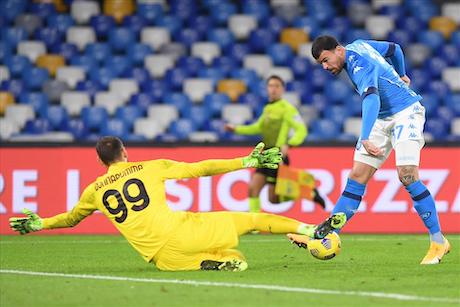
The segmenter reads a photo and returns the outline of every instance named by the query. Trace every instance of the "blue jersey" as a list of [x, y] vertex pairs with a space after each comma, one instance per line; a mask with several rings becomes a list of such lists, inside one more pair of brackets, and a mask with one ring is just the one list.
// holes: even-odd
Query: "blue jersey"
[[[409, 88], [399, 77], [405, 75], [403, 54], [401, 50], [399, 55], [395, 56], [395, 44], [387, 42], [383, 42], [366, 40], [357, 40], [345, 47], [346, 51], [346, 61], [344, 67], [358, 92], [363, 98], [368, 94], [375, 93], [380, 97], [380, 108], [378, 114], [378, 118], [384, 118], [393, 115], [422, 99], [422, 97]], [[387, 62], [384, 57], [388, 58], [392, 61], [392, 65]]]

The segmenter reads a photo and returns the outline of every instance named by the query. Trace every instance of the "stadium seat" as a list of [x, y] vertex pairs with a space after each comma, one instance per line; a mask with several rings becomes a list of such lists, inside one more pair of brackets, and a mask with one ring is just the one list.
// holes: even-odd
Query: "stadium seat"
[[428, 119], [425, 124], [425, 129], [424, 131], [432, 136], [434, 140], [442, 140], [446, 138], [448, 133], [448, 127], [444, 121], [440, 119], [434, 118], [430, 119]]
[[34, 35], [34, 38], [39, 41], [42, 41], [46, 45], [48, 49], [50, 49], [55, 45], [62, 42], [63, 35], [57, 28], [47, 27], [45, 28], [41, 28], [37, 29]]
[[301, 29], [305, 32], [308, 33], [309, 37], [316, 37], [320, 27], [317, 20], [311, 16], [303, 16], [305, 17], [300, 17], [296, 18], [293, 22], [293, 26], [296, 28]]
[[5, 117], [3, 117], [12, 121], [16, 124], [16, 126], [22, 129], [27, 121], [28, 120], [33, 119], [35, 118], [35, 114], [33, 109], [31, 106], [22, 104], [15, 104], [11, 105], [8, 105], [5, 111]]
[[104, 67], [96, 67], [94, 68], [89, 72], [89, 76], [92, 81], [97, 82], [105, 88], [108, 88], [109, 84], [112, 79], [116, 78], [117, 75], [115, 71], [114, 72], [114, 67], [110, 66], [106, 66]]
[[252, 120], [253, 118], [252, 110], [249, 106], [240, 104], [228, 104], [230, 105], [225, 105], [223, 109], [222, 110], [221, 116], [223, 120], [231, 124], [238, 125], [244, 124], [248, 121]]
[[233, 44], [228, 48], [222, 51], [224, 52], [226, 56], [232, 57], [238, 64], [239, 66], [243, 61], [244, 57], [249, 54], [250, 54], [250, 48], [248, 44], [242, 43], [235, 43], [237, 44]]
[[74, 44], [66, 43], [56, 45], [52, 46], [51, 53], [58, 54], [62, 55], [68, 63], [69, 62], [78, 55], [78, 49]]
[[6, 80], [10, 79], [10, 75], [8, 67], [4, 66], [0, 66], [0, 82], [4, 81], [2, 80]]
[[172, 42], [163, 45], [159, 48], [158, 53], [158, 54], [167, 55], [171, 56], [175, 61], [179, 58], [188, 54], [187, 48], [184, 44], [176, 42]]
[[230, 97], [231, 100], [235, 102], [241, 94], [245, 93], [247, 90], [247, 88], [244, 82], [240, 80], [234, 79], [224, 79], [219, 82], [217, 86], [217, 92], [219, 93], [223, 93]]
[[228, 27], [237, 40], [247, 39], [252, 31], [257, 28], [257, 19], [252, 15], [235, 14], [231, 16], [228, 20]]
[[277, 17], [278, 17], [290, 24], [298, 17], [302, 14], [302, 7], [297, 3], [290, 1], [283, 2], [281, 1], [282, 2], [277, 2], [273, 3], [273, 1], [271, 4]]
[[428, 91], [435, 95], [437, 95], [440, 99], [444, 99], [452, 93], [448, 84], [445, 82], [438, 80], [432, 80], [428, 85]]
[[417, 36], [418, 42], [423, 44], [430, 48], [433, 51], [438, 49], [441, 48], [444, 43], [444, 38], [443, 36], [440, 32], [428, 30], [426, 31], [420, 31]]
[[153, 50], [157, 50], [163, 45], [167, 44], [171, 42], [171, 37], [170, 33], [168, 29], [164, 27], [145, 27], [141, 32], [141, 42], [150, 46]]
[[192, 47], [190, 46], [195, 43], [203, 40], [201, 33], [194, 29], [188, 28], [186, 28], [181, 30], [175, 38], [175, 40], [176, 40], [181, 43], [188, 47]]
[[289, 82], [293, 80], [294, 77], [292, 72], [290, 68], [288, 67], [272, 67], [267, 71], [265, 77], [264, 75], [264, 79], [266, 79], [271, 76], [274, 75], [276, 75], [282, 78], [285, 82]]
[[5, 1], [1, 1], [0, 4], [0, 11], [2, 14], [2, 19], [5, 19], [5, 22], [9, 22], [14, 20], [15, 18], [26, 10], [27, 6], [27, 1], [21, 0], [23, 1], [13, 0], [7, 0]]
[[382, 40], [387, 38], [389, 32], [393, 30], [395, 27], [394, 21], [391, 17], [387, 16], [376, 15], [372, 15], [367, 17], [365, 21], [365, 29], [371, 34], [373, 38], [378, 40]]
[[26, 56], [31, 62], [35, 62], [38, 57], [46, 53], [46, 47], [44, 43], [40, 41], [20, 41], [17, 47], [17, 54], [20, 55]]
[[50, 75], [53, 77], [56, 75], [57, 70], [61, 67], [65, 66], [65, 59], [63, 56], [54, 54], [45, 54], [41, 55], [37, 58], [36, 63], [37, 67], [39, 67], [47, 69]]
[[197, 131], [195, 132], [191, 132], [188, 139], [192, 142], [207, 143], [212, 143], [217, 142], [219, 141], [219, 137], [216, 132], [206, 131]]
[[460, 68], [456, 67], [447, 67], [449, 68], [445, 68], [442, 72], [442, 81], [443, 81], [449, 85], [451, 90], [455, 92], [460, 92]]
[[398, 30], [389, 31], [387, 40], [393, 42], [397, 42], [403, 49], [404, 50], [405, 49], [412, 43], [413, 37], [409, 31], [401, 29], [396, 29]]
[[238, 62], [232, 57], [226, 56], [219, 56], [221, 57], [217, 57], [213, 60], [212, 67], [220, 69], [226, 74], [230, 74], [232, 70], [233, 70], [238, 66]]
[[200, 78], [211, 79], [212, 81], [213, 86], [216, 86], [219, 81], [227, 77], [223, 70], [215, 67], [206, 68], [208, 67], [204, 68], [203, 68], [198, 71], [198, 78]]
[[173, 36], [177, 35], [180, 30], [184, 28], [183, 22], [178, 16], [170, 15], [165, 15], [160, 19], [156, 25], [168, 29], [169, 33]]
[[303, 57], [297, 57], [291, 58], [290, 65], [291, 70], [296, 78], [299, 78], [303, 80], [308, 79], [310, 76], [311, 69], [311, 65], [309, 60]]
[[334, 80], [327, 84], [327, 89], [324, 93], [329, 102], [336, 103], [345, 102], [348, 97], [352, 94], [352, 90], [348, 82], [343, 80]]
[[309, 40], [308, 34], [302, 29], [292, 28], [284, 28], [286, 29], [282, 30], [280, 38], [280, 42], [289, 45], [293, 50], [297, 52], [299, 48], [300, 45], [308, 42]]
[[76, 140], [85, 140], [87, 136], [88, 132], [88, 130], [83, 121], [79, 118], [71, 118], [65, 125], [65, 131], [71, 133]]
[[121, 76], [124, 78], [132, 79], [133, 80], [137, 83], [141, 90], [147, 90], [151, 81], [151, 79], [149, 73], [145, 68], [137, 67], [132, 67], [124, 74]]
[[216, 25], [224, 25], [228, 22], [230, 17], [235, 15], [237, 13], [237, 9], [236, 4], [223, 1], [224, 2], [217, 2], [210, 11], [210, 14], [213, 21]]
[[300, 107], [301, 103], [301, 99], [298, 93], [294, 92], [288, 92], [290, 91], [283, 93], [283, 98], [287, 100], [290, 104], [294, 105], [296, 108]]
[[140, 135], [144, 136], [146, 139], [150, 140], [154, 139], [159, 135], [165, 131], [164, 127], [157, 120], [149, 118], [139, 118], [141, 119], [137, 119], [134, 123], [134, 133]]
[[444, 98], [444, 103], [453, 113], [456, 117], [460, 117], [460, 94], [453, 94]]
[[430, 57], [426, 62], [424, 66], [424, 71], [429, 71], [431, 76], [435, 79], [439, 79], [441, 76], [443, 72], [447, 67], [447, 62], [443, 59], [439, 57]]
[[460, 136], [460, 118], [455, 118], [451, 123], [451, 133], [456, 136]]
[[367, 17], [372, 15], [372, 7], [367, 3], [359, 1], [352, 1], [348, 7], [347, 5], [347, 15], [350, 20], [354, 26], [356, 26], [360, 27], [364, 25], [367, 18]]
[[297, 53], [299, 57], [305, 58], [309, 60], [312, 63], [316, 63], [316, 61], [312, 55], [311, 52], [312, 42], [308, 43], [305, 43], [300, 45]]
[[213, 85], [212, 80], [208, 79], [205, 79], [195, 78], [193, 79], [187, 79], [184, 81], [183, 88], [185, 94], [187, 94], [194, 103], [201, 103], [203, 100], [206, 94], [213, 92]]
[[128, 129], [127, 125], [123, 120], [119, 119], [109, 119], [108, 121], [104, 122], [103, 123], [101, 129], [101, 134], [104, 135], [110, 135], [118, 137], [123, 140], [127, 138], [129, 130]]
[[94, 30], [96, 34], [96, 35], [99, 39], [103, 39], [107, 38], [108, 34], [111, 29], [115, 28], [116, 24], [115, 20], [112, 16], [102, 15], [95, 15], [90, 18], [90, 25]]
[[148, 93], [143, 92], [133, 95], [128, 103], [129, 106], [133, 106], [138, 109], [143, 113], [145, 113], [148, 107], [153, 104], [154, 100], [153, 96]]
[[283, 66], [287, 66], [291, 60], [293, 56], [293, 54], [292, 50], [290, 46], [286, 44], [272, 44], [272, 45], [268, 47], [267, 52], [270, 57], [275, 65]]
[[84, 107], [81, 114], [81, 117], [85, 126], [86, 126], [89, 131], [100, 131], [101, 126], [108, 120], [108, 114], [106, 109], [102, 107], [99, 107], [96, 106], [92, 107]]
[[359, 39], [368, 40], [372, 39], [372, 37], [370, 33], [367, 30], [363, 29], [350, 29], [345, 35], [343, 39], [344, 42], [346, 43], [350, 43], [354, 41]]
[[243, 13], [247, 15], [251, 15], [255, 16], [258, 21], [258, 22], [262, 22], [270, 16], [270, 9], [269, 5], [265, 2], [259, 1], [245, 1], [243, 4]]
[[60, 101], [61, 96], [63, 92], [71, 90], [70, 89], [66, 82], [51, 79], [45, 82], [44, 83], [42, 87], [42, 91], [47, 95], [50, 102], [56, 102]]
[[31, 12], [41, 17], [42, 18], [47, 18], [48, 16], [55, 15], [56, 13], [56, 9], [53, 3], [45, 2], [35, 2], [31, 4], [30, 8]]
[[41, 89], [43, 85], [49, 78], [49, 74], [47, 70], [43, 68], [32, 67], [23, 71], [22, 80], [23, 80], [25, 85], [28, 90], [37, 90]]
[[5, 43], [14, 48], [18, 45], [18, 43], [22, 41], [27, 40], [28, 36], [28, 32], [25, 29], [16, 27], [3, 27], [1, 31], [1, 37], [2, 41], [7, 42]]
[[[238, 103], [241, 103], [249, 106], [253, 111], [256, 116], [260, 116], [262, 112], [266, 102], [265, 97], [257, 95], [257, 94], [250, 92], [252, 93], [248, 93], [240, 95], [238, 99]], [[262, 84], [263, 82], [265, 87], [265, 83], [263, 80]]]
[[310, 126], [311, 128], [311, 132], [318, 135], [322, 140], [334, 140], [340, 133], [340, 127], [338, 124], [331, 120], [325, 119], [320, 119], [312, 122]]
[[136, 43], [128, 45], [126, 50], [128, 56], [131, 60], [134, 65], [139, 66], [143, 66], [144, 63], [144, 59], [149, 55], [153, 53], [152, 49], [149, 45], [141, 43]]
[[109, 31], [108, 35], [108, 39], [110, 44], [112, 48], [115, 52], [124, 52], [127, 48], [129, 46], [134, 44], [136, 39], [135, 34], [130, 28], [126, 27], [119, 27]]
[[0, 88], [0, 90], [10, 92], [17, 99], [25, 90], [25, 86], [23, 82], [24, 81], [12, 79], [10, 80], [6, 80], [2, 81]]
[[212, 29], [208, 32], [207, 39], [209, 41], [218, 44], [222, 51], [234, 44], [235, 40], [233, 33], [229, 30], [225, 28], [214, 28], [216, 29]]
[[73, 26], [67, 29], [66, 40], [68, 43], [72, 43], [76, 45], [79, 49], [81, 51], [85, 49], [86, 45], [96, 42], [96, 37], [94, 29], [90, 27], [86, 26]]
[[450, 44], [445, 44], [441, 49], [437, 50], [436, 55], [446, 61], [449, 66], [458, 66], [457, 63], [460, 58], [460, 48], [458, 48], [452, 43]]
[[88, 80], [84, 80], [78, 82], [75, 89], [78, 91], [82, 91], [86, 92], [92, 97], [98, 92], [103, 90], [105, 88], [97, 81]]
[[132, 0], [112, 0], [108, 1], [104, 1], [103, 7], [103, 11], [104, 15], [112, 16], [117, 22], [117, 23], [121, 23], [124, 17], [133, 14], [135, 10], [135, 2]]
[[186, 56], [179, 58], [176, 63], [176, 67], [183, 69], [187, 72], [187, 75], [192, 76], [197, 76], [199, 71], [203, 69], [205, 65], [204, 61], [200, 58], [191, 56], [186, 57]]
[[28, 33], [30, 37], [38, 28], [42, 27], [43, 23], [41, 18], [39, 16], [32, 14], [24, 14], [17, 16], [15, 19], [15, 24], [14, 22], [15, 27], [25, 29]]
[[241, 68], [242, 69], [233, 70], [231, 73], [230, 77], [234, 79], [238, 79], [244, 82], [248, 88], [249, 87], [250, 87], [253, 83], [258, 81], [259, 79], [255, 71], [251, 69]]
[[191, 45], [191, 54], [193, 57], [197, 57], [202, 59], [206, 64], [206, 65], [210, 65], [215, 57], [216, 57], [220, 56], [221, 52], [219, 47], [220, 46], [215, 43], [209, 42], [198, 42]]
[[145, 58], [145, 66], [150, 73], [150, 75], [154, 78], [156, 78], [163, 77], [168, 69], [170, 69], [174, 67], [174, 58], [168, 55], [150, 55]]
[[[269, 30], [268, 29], [260, 28], [261, 29], [256, 29], [251, 32], [249, 38], [249, 44], [251, 48], [252, 51], [256, 53], [264, 53], [274, 42], [275, 44], [276, 39], [275, 35]], [[286, 43], [282, 38], [281, 40], [282, 43]]]
[[75, 21], [72, 17], [72, 16], [65, 14], [57, 14], [53, 15], [50, 15], [47, 19], [47, 23], [48, 27], [57, 30], [61, 37], [62, 36], [66, 34], [68, 29], [73, 26], [75, 25]]
[[58, 68], [56, 75], [56, 79], [62, 81], [66, 82], [69, 86], [70, 88], [74, 89], [79, 81], [85, 80], [85, 72], [83, 68], [75, 66], [65, 66]]
[[179, 113], [177, 109], [174, 105], [163, 105], [157, 104], [155, 105], [151, 105], [147, 110], [148, 118], [157, 121], [162, 129], [166, 129], [169, 127], [170, 123], [178, 119], [179, 117]]
[[444, 38], [446, 39], [450, 39], [452, 33], [456, 30], [457, 30], [457, 26], [456, 22], [452, 18], [444, 16], [438, 16], [430, 19], [429, 24], [429, 26], [430, 30], [437, 31], [443, 34]]
[[0, 114], [2, 117], [5, 113], [6, 108], [11, 105], [15, 104], [15, 100], [13, 95], [12, 94], [8, 92], [0, 91]]
[[41, 134], [46, 133], [52, 130], [51, 127], [50, 122], [46, 119], [40, 119], [42, 118], [38, 119], [28, 120], [25, 125], [24, 130], [25, 133], [36, 134]]
[[211, 117], [216, 117], [220, 114], [223, 107], [231, 102], [230, 98], [226, 94], [220, 93], [209, 93], [204, 97], [203, 102], [203, 106], [210, 112], [209, 115]]
[[324, 118], [327, 119], [331, 120], [336, 123], [340, 126], [342, 126], [347, 118], [349, 118], [350, 114], [350, 113], [346, 105], [333, 105], [326, 108], [323, 112], [324, 114]]
[[109, 90], [119, 96], [125, 104], [128, 101], [132, 95], [138, 93], [139, 91], [139, 87], [136, 81], [132, 79], [114, 79], [110, 82], [109, 86]]
[[67, 91], [62, 94], [61, 99], [61, 104], [67, 111], [70, 116], [79, 116], [83, 108], [91, 105], [91, 101], [90, 96], [88, 93], [81, 91]]
[[13, 120], [1, 117], [0, 120], [0, 139], [3, 140], [8, 140], [11, 136], [16, 134], [20, 132], [20, 129], [17, 124]]
[[172, 122], [169, 128], [169, 132], [176, 136], [178, 140], [185, 140], [189, 138], [189, 135], [197, 130], [197, 128], [191, 120], [183, 118], [181, 118], [176, 121]]
[[133, 126], [135, 121], [143, 115], [143, 113], [142, 109], [138, 108], [139, 107], [132, 105], [128, 105], [130, 106], [124, 106], [117, 108], [116, 112], [115, 113], [115, 118], [120, 119], [118, 120], [123, 120], [127, 126], [128, 130], [131, 130]]
[[192, 121], [193, 125], [195, 126], [197, 130], [201, 130], [207, 122], [211, 119], [211, 115], [210, 110], [206, 107], [202, 105], [193, 105], [192, 107], [188, 108], [186, 112], [183, 117]]
[[272, 68], [273, 64], [272, 60], [269, 56], [265, 55], [253, 54], [252, 54], [245, 56], [245, 57], [243, 61], [243, 67], [247, 69], [251, 69], [255, 71], [259, 77], [265, 77], [268, 71]]
[[318, 118], [318, 111], [314, 107], [307, 105], [303, 105], [299, 107], [299, 111], [302, 118], [305, 124], [308, 125], [314, 120]]
[[75, 1], [72, 1], [71, 5], [70, 6], [70, 11], [73, 18], [78, 24], [87, 24], [92, 16], [99, 15], [100, 11], [99, 3], [95, 1], [79, 0]]
[[441, 8], [442, 16], [444, 16], [450, 18], [456, 22], [458, 24], [460, 24], [460, 4], [458, 3], [452, 2], [448, 2], [446, 3], [442, 3]]
[[39, 116], [43, 116], [46, 114], [46, 110], [49, 105], [49, 101], [47, 96], [41, 92], [24, 92], [26, 93], [22, 93], [19, 97], [19, 101], [23, 104], [31, 106], [36, 114]]
[[93, 58], [100, 63], [101, 63], [106, 60], [106, 58], [112, 55], [112, 53], [110, 45], [106, 43], [102, 43], [98, 42], [96, 43], [92, 43], [88, 44], [85, 48], [85, 54]]
[[431, 53], [431, 52], [430, 48], [423, 44], [419, 43], [409, 45], [406, 49], [406, 53], [407, 57], [413, 65], [417, 67], [420, 66], [425, 63], [428, 58], [430, 57]]
[[168, 85], [169, 88], [173, 90], [178, 91], [182, 90], [183, 84], [185, 80], [185, 79], [189, 77], [189, 75], [185, 68], [171, 68], [173, 69], [168, 69], [164, 78], [164, 80]]
[[152, 25], [159, 19], [163, 16], [163, 9], [162, 5], [154, 3], [144, 3], [138, 2], [137, 8], [137, 12], [136, 13], [144, 19], [147, 23], [147, 24]]
[[110, 116], [114, 115], [117, 108], [123, 105], [124, 103], [123, 99], [116, 93], [109, 91], [105, 92], [99, 92], [95, 94], [94, 101], [94, 105], [96, 106], [105, 108]]
[[83, 68], [86, 74], [87, 73], [88, 74], [93, 68], [98, 66], [97, 60], [92, 57], [93, 56], [86, 55], [77, 55], [71, 59], [70, 64], [73, 66], [77, 66]]

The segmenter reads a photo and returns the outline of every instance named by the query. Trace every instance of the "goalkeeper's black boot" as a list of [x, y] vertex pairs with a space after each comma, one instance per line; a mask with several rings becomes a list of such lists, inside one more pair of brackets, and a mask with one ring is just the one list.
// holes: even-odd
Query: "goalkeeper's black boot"
[[317, 226], [314, 232], [314, 238], [317, 239], [321, 239], [333, 231], [342, 228], [345, 224], [347, 220], [345, 213], [340, 212], [333, 215]]
[[316, 203], [322, 207], [324, 210], [325, 206], [325, 201], [319, 193], [319, 191], [315, 188], [313, 191], [314, 197], [313, 199], [315, 203]]
[[246, 261], [237, 259], [232, 259], [234, 260], [225, 261], [205, 260], [201, 262], [201, 270], [208, 270], [229, 271], [234, 271], [232, 272], [242, 271], [246, 270], [248, 267], [248, 265]]

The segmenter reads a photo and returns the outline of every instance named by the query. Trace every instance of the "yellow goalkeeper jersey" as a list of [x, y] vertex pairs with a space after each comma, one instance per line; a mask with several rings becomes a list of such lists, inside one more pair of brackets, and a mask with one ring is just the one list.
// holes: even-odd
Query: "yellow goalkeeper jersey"
[[111, 165], [105, 175], [99, 177], [84, 190], [77, 205], [71, 211], [48, 218], [43, 218], [43, 228], [48, 229], [68, 227], [73, 227], [96, 210], [100, 211], [109, 218], [114, 225], [127, 240], [143, 257], [148, 263], [176, 230], [186, 216], [185, 212], [174, 212], [167, 206], [164, 181], [170, 179], [194, 178], [219, 174], [243, 168], [242, 158], [224, 160], [209, 160], [193, 163], [178, 162], [164, 159], [139, 162], [119, 162]]

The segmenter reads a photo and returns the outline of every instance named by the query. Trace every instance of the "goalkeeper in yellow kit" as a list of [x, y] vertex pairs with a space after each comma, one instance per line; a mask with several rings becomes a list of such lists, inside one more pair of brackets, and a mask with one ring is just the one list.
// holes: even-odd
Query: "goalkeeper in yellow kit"
[[84, 190], [77, 205], [70, 211], [48, 218], [41, 218], [33, 212], [24, 210], [28, 217], [15, 217], [10, 219], [11, 228], [23, 234], [44, 229], [72, 227], [97, 210], [107, 216], [129, 243], [139, 252], [146, 262], [154, 262], [158, 269], [171, 271], [186, 270], [218, 270], [241, 271], [248, 267], [243, 255], [236, 248], [239, 236], [254, 230], [276, 233], [297, 233], [319, 238], [340, 227], [345, 223], [344, 214], [334, 215], [318, 226], [305, 224], [285, 217], [264, 213], [212, 212], [206, 213], [174, 212], [167, 206], [164, 182], [169, 179], [193, 178], [220, 174], [248, 167], [265, 167], [276, 168], [281, 159], [281, 154], [277, 148], [263, 151], [264, 144], [260, 143], [249, 156], [243, 158], [206, 160], [194, 163], [187, 163], [164, 159], [135, 162], [127, 162], [127, 152], [120, 139], [113, 137], [103, 137], [97, 142], [96, 149], [99, 159], [108, 169], [106, 174], [98, 178]]

